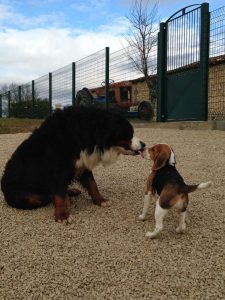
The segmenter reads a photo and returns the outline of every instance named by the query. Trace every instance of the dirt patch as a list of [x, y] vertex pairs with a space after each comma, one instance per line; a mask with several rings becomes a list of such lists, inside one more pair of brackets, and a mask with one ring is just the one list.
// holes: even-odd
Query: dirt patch
[[39, 127], [43, 120], [33, 119], [28, 119], [10, 118], [0, 118], [0, 134], [5, 134], [12, 133], [31, 132], [38, 127]]
[[[0, 192], [0, 299], [9, 300], [18, 299], [130, 299], [225, 299], [225, 233], [225, 199], [224, 195], [225, 179], [225, 153], [224, 142], [225, 132], [208, 130], [202, 131], [165, 129], [136, 129], [136, 135], [142, 138], [149, 145], [159, 142], [170, 143], [176, 153], [177, 167], [188, 183], [195, 183], [212, 180], [214, 184], [210, 189], [196, 192], [190, 195], [190, 204], [189, 209], [191, 222], [187, 227], [187, 234], [180, 235], [174, 232], [179, 219], [175, 211], [169, 214], [165, 221], [165, 229], [157, 240], [150, 240], [145, 237], [145, 232], [154, 229], [154, 202], [152, 203], [148, 220], [142, 223], [136, 219], [141, 212], [146, 179], [150, 169], [150, 163], [140, 157], [120, 157], [117, 163], [108, 168], [98, 167], [94, 172], [101, 193], [113, 201], [110, 208], [100, 208], [93, 205], [85, 192], [73, 200], [71, 207], [73, 223], [68, 226], [54, 222], [52, 205], [35, 211], [20, 211], [7, 206]], [[0, 175], [7, 160], [19, 143], [26, 138], [28, 134], [16, 134], [14, 135], [0, 135]]]

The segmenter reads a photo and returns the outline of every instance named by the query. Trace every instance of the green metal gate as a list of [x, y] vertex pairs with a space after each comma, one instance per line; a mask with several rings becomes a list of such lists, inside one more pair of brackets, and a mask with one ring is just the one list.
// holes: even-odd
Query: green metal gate
[[165, 22], [160, 24], [160, 31], [158, 35], [158, 63], [157, 78], [158, 86], [157, 109], [157, 121], [163, 122], [167, 121], [188, 120], [207, 120], [208, 78], [209, 37], [209, 6], [207, 2], [200, 5], [192, 5], [184, 8], [175, 13]]

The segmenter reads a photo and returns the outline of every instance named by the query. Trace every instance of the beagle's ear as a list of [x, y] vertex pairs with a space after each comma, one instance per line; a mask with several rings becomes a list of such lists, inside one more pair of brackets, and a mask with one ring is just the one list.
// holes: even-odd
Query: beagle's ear
[[166, 165], [166, 164], [170, 158], [171, 152], [170, 148], [166, 145], [159, 145], [155, 150], [156, 153], [155, 154], [154, 163], [152, 169], [154, 171], [158, 170]]

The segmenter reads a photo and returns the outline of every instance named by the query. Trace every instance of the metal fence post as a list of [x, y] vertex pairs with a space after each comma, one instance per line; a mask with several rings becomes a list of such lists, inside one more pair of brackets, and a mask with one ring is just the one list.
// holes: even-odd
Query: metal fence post
[[160, 23], [160, 31], [158, 34], [158, 51], [157, 72], [157, 122], [161, 122], [165, 121], [166, 112], [165, 109], [165, 94], [166, 96], [165, 89], [166, 89], [165, 82], [165, 77], [167, 62], [167, 29], [166, 31], [167, 26], [166, 23], [161, 22], [163, 23]]
[[105, 93], [106, 107], [108, 110], [109, 106], [109, 63], [110, 49], [111, 48], [107, 47], [105, 49]]
[[10, 118], [10, 113], [11, 99], [11, 94], [9, 90], [8, 93], [8, 118]]
[[51, 116], [52, 112], [52, 74], [50, 71], [49, 76], [49, 113]]
[[76, 63], [74, 62], [72, 62], [72, 103], [73, 107], [75, 104], [75, 100], [76, 86]]
[[2, 118], [2, 95], [0, 93], [0, 118]]
[[32, 117], [34, 117], [34, 111], [35, 97], [34, 85], [35, 83], [33, 79], [32, 81]]
[[18, 94], [19, 102], [21, 102], [21, 86], [18, 86]]
[[208, 80], [209, 60], [209, 45], [210, 25], [210, 18], [209, 7], [209, 3], [203, 3], [201, 6], [201, 25], [200, 56], [200, 67], [203, 85], [202, 90], [202, 96], [204, 100], [204, 112], [205, 120], [207, 120], [208, 116]]

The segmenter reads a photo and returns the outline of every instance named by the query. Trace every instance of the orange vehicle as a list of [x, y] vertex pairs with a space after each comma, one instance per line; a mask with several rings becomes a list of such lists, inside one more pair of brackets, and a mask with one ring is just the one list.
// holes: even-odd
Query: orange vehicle
[[[153, 115], [153, 111], [152, 106], [149, 100], [143, 101], [137, 104], [132, 99], [132, 81], [123, 81], [115, 83], [116, 82], [111, 81], [109, 88], [109, 94], [108, 107], [115, 107], [119, 108], [127, 113], [128, 117], [137, 117], [141, 119], [151, 119]], [[101, 86], [93, 89], [84, 88], [76, 93], [75, 105], [83, 105], [87, 106], [92, 105], [106, 105], [105, 90], [105, 84], [106, 83], [102, 82]], [[138, 106], [137, 110], [130, 110], [131, 106], [135, 106], [134, 105]]]
[[[123, 82], [114, 83], [114, 82], [109, 85], [109, 105], [111, 106], [115, 106], [115, 105], [123, 109], [129, 110], [129, 108], [133, 105], [132, 100], [132, 82], [128, 81], [121, 81]], [[104, 82], [101, 87], [95, 88], [90, 90], [91, 93], [94, 97], [97, 102], [105, 102], [105, 89]]]

